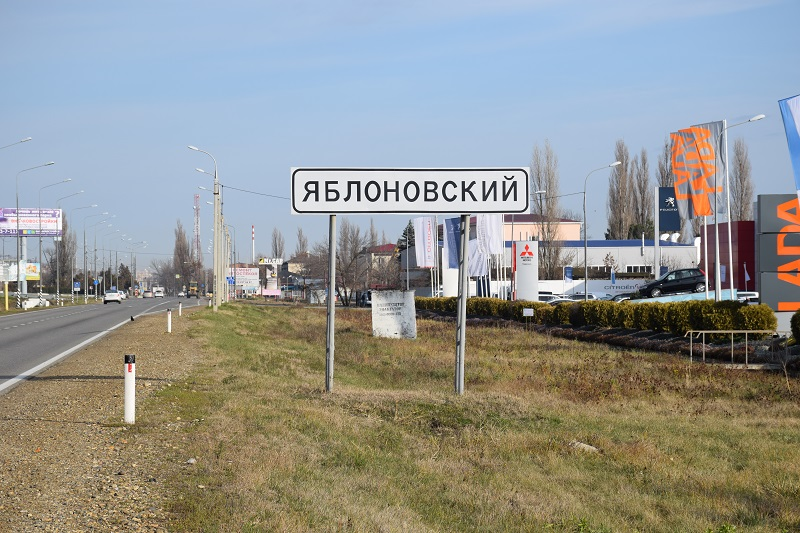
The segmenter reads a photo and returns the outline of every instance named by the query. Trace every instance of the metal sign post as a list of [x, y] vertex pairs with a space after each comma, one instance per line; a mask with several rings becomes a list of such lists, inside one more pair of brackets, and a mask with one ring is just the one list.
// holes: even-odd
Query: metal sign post
[[[490, 168], [291, 168], [291, 209], [294, 214], [330, 214], [326, 358], [326, 391], [331, 392], [333, 387], [336, 275], [335, 271], [336, 247], [336, 214], [418, 213], [424, 214], [473, 213], [524, 213], [528, 211], [530, 199], [530, 170], [524, 167]], [[457, 394], [463, 394], [465, 349], [466, 301], [469, 295], [468, 256], [469, 214], [462, 214], [460, 223], [459, 298], [456, 351], [455, 389]]]
[[469, 214], [463, 214], [460, 218], [460, 246], [459, 269], [459, 284], [457, 318], [456, 347], [455, 390], [456, 394], [462, 395], [464, 391], [464, 369], [466, 336], [465, 332], [466, 324], [466, 304], [469, 293], [468, 258]]
[[329, 267], [328, 292], [326, 304], [327, 308], [326, 354], [326, 391], [331, 392], [333, 388], [334, 348], [334, 330], [335, 308], [335, 290], [336, 286], [335, 281], [336, 231], [336, 215], [330, 215], [329, 240]]

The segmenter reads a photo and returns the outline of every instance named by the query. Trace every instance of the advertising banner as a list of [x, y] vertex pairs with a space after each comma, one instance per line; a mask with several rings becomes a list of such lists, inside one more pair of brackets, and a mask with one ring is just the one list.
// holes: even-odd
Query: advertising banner
[[244, 289], [258, 289], [259, 285], [259, 268], [230, 268], [227, 276], [232, 282], [235, 280], [236, 285], [240, 286]]
[[459, 255], [460, 251], [458, 242], [459, 228], [460, 222], [458, 218], [449, 218], [444, 220], [444, 229], [445, 233], [444, 242], [444, 249], [446, 250], [447, 260], [447, 267], [453, 269], [457, 269], [459, 265]]
[[538, 301], [539, 297], [538, 279], [538, 241], [519, 241], [515, 243], [515, 266], [516, 300]]
[[658, 193], [659, 197], [658, 201], [659, 231], [663, 231], [676, 232], [681, 230], [681, 219], [675, 194], [675, 187], [658, 187]]
[[[17, 212], [16, 208], [0, 208], [0, 235], [5, 236], [36, 236], [40, 235], [53, 237], [62, 235], [62, 210], [56, 209], [19, 208], [19, 221], [17, 219]], [[17, 228], [19, 222], [19, 232]]]
[[41, 272], [40, 267], [40, 263], [25, 263], [25, 279], [28, 281], [36, 281], [40, 280], [40, 274]]
[[800, 198], [800, 95], [778, 101], [784, 124], [795, 181], [795, 187], [797, 191], [798, 198]]
[[[673, 173], [675, 177], [674, 190], [681, 218], [685, 219], [713, 215], [715, 209], [720, 213], [725, 211], [724, 190], [724, 168], [726, 157], [724, 145], [719, 138], [725, 127], [725, 121], [719, 121], [694, 126], [670, 134], [672, 145], [671, 154]], [[689, 199], [692, 207], [690, 212]]]
[[499, 254], [504, 253], [503, 227], [503, 214], [478, 214], [476, 217], [476, 236], [480, 250], [486, 255]]
[[436, 266], [435, 249], [436, 230], [434, 217], [416, 217], [413, 221], [417, 267], [422, 268], [432, 268]]

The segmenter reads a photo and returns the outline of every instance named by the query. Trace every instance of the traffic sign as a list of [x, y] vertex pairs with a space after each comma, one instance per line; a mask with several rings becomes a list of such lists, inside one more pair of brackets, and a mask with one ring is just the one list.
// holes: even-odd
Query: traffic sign
[[526, 167], [499, 167], [490, 168], [291, 168], [291, 207], [294, 214], [405, 213], [523, 213], [529, 211], [530, 169]]

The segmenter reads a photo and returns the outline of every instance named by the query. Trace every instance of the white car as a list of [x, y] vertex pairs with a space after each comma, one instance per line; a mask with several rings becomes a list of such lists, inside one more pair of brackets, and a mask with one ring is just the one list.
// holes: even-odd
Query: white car
[[118, 290], [117, 292], [118, 292], [123, 300], [127, 299], [127, 294], [126, 292], [122, 290]]
[[120, 291], [106, 291], [104, 294], [103, 303], [106, 304], [110, 302], [116, 302], [120, 304], [122, 303], [122, 297], [119, 292]]

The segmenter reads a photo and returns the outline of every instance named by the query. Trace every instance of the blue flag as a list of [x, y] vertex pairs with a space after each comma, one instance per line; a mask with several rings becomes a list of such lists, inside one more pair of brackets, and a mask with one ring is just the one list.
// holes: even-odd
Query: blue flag
[[794, 175], [798, 198], [800, 198], [800, 95], [778, 101], [783, 119]]

